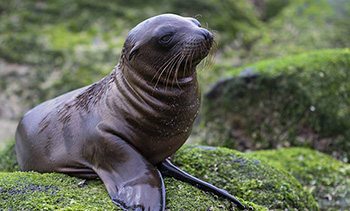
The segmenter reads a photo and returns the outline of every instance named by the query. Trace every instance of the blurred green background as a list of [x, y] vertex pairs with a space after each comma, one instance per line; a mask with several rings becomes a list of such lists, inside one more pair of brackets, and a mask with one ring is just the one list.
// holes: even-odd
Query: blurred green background
[[[19, 195], [3, 193], [3, 206], [11, 208], [36, 207], [71, 207], [75, 204], [96, 207], [85, 200], [95, 200], [104, 209], [111, 204], [101, 183], [96, 182], [81, 194], [72, 195], [72, 190], [84, 191], [76, 186], [79, 180], [58, 175], [47, 175], [27, 174], [23, 177], [21, 172], [7, 173], [18, 169], [14, 151], [14, 135], [17, 124], [22, 115], [37, 104], [66, 92], [95, 82], [107, 75], [118, 62], [123, 44], [129, 30], [144, 19], [163, 13], [171, 13], [194, 17], [214, 33], [217, 46], [215, 53], [208, 65], [200, 65], [198, 71], [203, 100], [201, 110], [188, 143], [226, 147], [243, 151], [255, 151], [242, 154], [223, 148], [195, 147], [188, 145], [179, 150], [174, 161], [191, 173], [225, 188], [258, 209], [257, 205], [270, 209], [316, 209], [315, 200], [321, 210], [348, 210], [350, 206], [349, 195], [350, 179], [350, 48], [350, 0], [123, 0], [57, 0], [53, 1], [37, 0], [0, 0], [0, 171], [4, 171], [0, 184], [10, 190], [25, 190]], [[212, 204], [220, 205], [220, 201], [203, 197], [196, 188], [188, 189], [178, 182], [166, 180], [168, 193], [167, 202], [170, 208], [188, 206], [208, 208]], [[63, 190], [66, 195], [58, 194], [60, 204], [52, 194], [48, 196], [19, 186], [32, 183], [33, 177], [40, 184], [53, 184]], [[326, 155], [305, 148], [315, 149], [333, 156], [336, 160]], [[294, 146], [298, 148], [269, 150]], [[89, 194], [92, 189], [100, 194]], [[316, 199], [306, 198], [311, 194]]]
[[350, 1], [346, 0], [159, 0], [106, 0], [102, 1], [88, 0], [64, 0], [50, 1], [28, 0], [0, 0], [0, 149], [7, 140], [13, 140], [16, 125], [20, 117], [32, 107], [41, 102], [76, 88], [95, 82], [110, 72], [118, 62], [122, 46], [129, 30], [138, 23], [147, 18], [162, 13], [173, 13], [197, 18], [204, 26], [214, 32], [217, 48], [210, 65], [205, 68], [199, 67], [199, 80], [204, 98], [202, 112], [195, 126], [191, 142], [225, 146], [241, 150], [273, 148], [287, 146], [307, 146], [321, 150], [348, 162], [349, 140], [350, 116], [349, 107], [350, 103], [349, 66]]

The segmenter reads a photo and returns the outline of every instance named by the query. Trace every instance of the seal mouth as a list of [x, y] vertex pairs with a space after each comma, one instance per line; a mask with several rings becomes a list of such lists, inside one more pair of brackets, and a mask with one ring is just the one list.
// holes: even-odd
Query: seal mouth
[[195, 37], [184, 43], [184, 46], [182, 50], [183, 54], [195, 65], [196, 65], [208, 55], [211, 49], [213, 42], [213, 36], [208, 30], [202, 29], [200, 31], [200, 38], [196, 37]]
[[[181, 50], [181, 56], [179, 60], [179, 69], [185, 72], [186, 72], [187, 70], [188, 74], [192, 74], [195, 70], [195, 68], [209, 53], [213, 44], [213, 38], [211, 34], [203, 39], [193, 38], [183, 44], [183, 46]], [[183, 74], [184, 77], [188, 76], [187, 74]], [[175, 71], [179, 71], [176, 68]]]
[[159, 66], [157, 64], [157, 71], [153, 77], [151, 81], [155, 80], [155, 87], [160, 83], [165, 84], [165, 86], [177, 84], [182, 81], [192, 81], [185, 78], [192, 78], [196, 70], [196, 66], [209, 54], [212, 47], [214, 41], [212, 33], [202, 27], [191, 34], [192, 36], [188, 37], [175, 45], [171, 49], [168, 54], [172, 56], [164, 59]]

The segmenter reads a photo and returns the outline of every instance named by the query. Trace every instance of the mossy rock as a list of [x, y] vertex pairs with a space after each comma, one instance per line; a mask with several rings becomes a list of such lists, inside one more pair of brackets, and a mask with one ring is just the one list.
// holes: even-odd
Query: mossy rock
[[[174, 162], [183, 169], [196, 176], [225, 189], [236, 196], [248, 207], [254, 210], [288, 209], [317, 210], [317, 205], [312, 196], [304, 190], [298, 181], [288, 174], [255, 159], [249, 158], [243, 154], [233, 150], [222, 148], [216, 148], [185, 146], [174, 156]], [[84, 209], [114, 209], [115, 207], [111, 202], [101, 181], [96, 180], [86, 181], [61, 174], [52, 173], [42, 174], [31, 172], [1, 172], [0, 177], [0, 207], [7, 209], [61, 209], [65, 210]], [[165, 178], [165, 184], [167, 191], [167, 207], [171, 210], [230, 210], [235, 209], [233, 204], [209, 193], [204, 192], [194, 187], [171, 178]]]
[[286, 173], [270, 166], [264, 162], [256, 159], [249, 158], [243, 153], [225, 148], [219, 148], [204, 146], [196, 146], [184, 145], [175, 155], [175, 163], [180, 167], [189, 173], [209, 182], [234, 194], [238, 197], [246, 201], [263, 206], [270, 210], [281, 209], [291, 210], [293, 209], [304, 210], [302, 209], [315, 210], [318, 208], [314, 200], [293, 177]]
[[295, 177], [303, 186], [307, 190], [312, 193], [318, 203], [321, 210], [350, 210], [350, 165], [334, 159], [329, 156], [313, 150], [304, 148], [283, 148], [285, 149], [273, 150], [263, 150], [250, 153], [250, 155], [254, 158], [265, 161], [271, 165], [279, 169], [283, 169]]
[[[17, 210], [108, 210], [122, 210], [113, 204], [108, 195], [102, 182], [98, 180], [90, 180], [86, 181], [81, 179], [70, 177], [66, 175], [54, 173], [41, 174], [33, 172], [0, 172], [0, 207], [4, 209]], [[167, 187], [167, 207], [171, 210], [192, 210], [197, 208], [202, 209], [220, 210], [223, 208], [231, 208], [233, 205], [226, 201], [218, 199], [217, 197], [205, 193], [191, 186], [172, 179], [166, 178], [165, 183]]]
[[15, 146], [14, 141], [9, 141], [9, 142], [5, 147], [4, 149], [0, 151], [0, 172], [8, 172], [19, 171], [20, 169], [17, 162], [16, 157], [15, 150]]
[[227, 74], [230, 78], [216, 84], [204, 98], [201, 127], [197, 128], [197, 132], [205, 144], [228, 147], [241, 150], [252, 149], [267, 149], [285, 146], [308, 146], [332, 155], [347, 162], [350, 155], [350, 102], [350, 49], [344, 49], [316, 51], [272, 60], [267, 60], [238, 69], [232, 69]]
[[230, 68], [250, 64], [264, 59], [268, 59], [315, 50], [334, 48], [350, 48], [350, 39], [348, 39], [350, 32], [350, 1], [346, 0], [273, 0], [256, 1], [251, 1], [255, 6], [261, 20], [260, 27], [251, 28], [245, 33], [240, 36], [232, 37], [232, 45], [225, 44], [225, 48], [219, 49], [220, 53], [216, 63], [213, 67], [213, 73], [204, 74], [205, 84], [204, 88], [207, 88], [208, 80], [213, 83]]

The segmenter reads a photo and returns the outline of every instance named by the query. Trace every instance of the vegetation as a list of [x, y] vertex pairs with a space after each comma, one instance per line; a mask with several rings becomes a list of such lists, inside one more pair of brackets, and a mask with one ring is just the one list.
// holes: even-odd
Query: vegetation
[[[212, 67], [216, 72], [204, 71], [200, 74], [202, 85], [205, 89], [230, 67], [248, 63], [263, 58], [269, 58], [312, 49], [329, 48], [349, 46], [348, 36], [350, 5], [340, 1], [314, 0], [281, 1], [267, 0], [262, 4], [252, 4], [247, 1], [224, 0], [193, 1], [181, 0], [160, 1], [149, 0], [140, 2], [119, 0], [115, 1], [108, 0], [103, 2], [88, 0], [69, 1], [65, 0], [44, 2], [35, 0], [23, 1], [13, 1], [5, 0], [0, 6], [0, 32], [0, 54], [1, 62], [21, 64], [29, 69], [25, 72], [27, 81], [16, 92], [25, 102], [26, 107], [30, 107], [44, 100], [95, 81], [108, 73], [118, 61], [123, 43], [128, 31], [135, 25], [148, 17], [161, 13], [170, 12], [188, 16], [194, 16], [200, 20], [205, 27], [209, 27], [215, 32], [219, 55]], [[5, 79], [10, 76], [5, 75], [1, 85], [7, 92], [12, 92], [10, 81]]]
[[[229, 191], [237, 196], [247, 206], [255, 210], [278, 209], [303, 209], [316, 210], [317, 206], [312, 196], [304, 190], [297, 180], [288, 174], [272, 167], [261, 161], [254, 159], [236, 151], [222, 148], [216, 148], [185, 146], [174, 156], [174, 162], [183, 169], [194, 175]], [[110, 209], [114, 208], [102, 183], [96, 180], [86, 181], [60, 174], [42, 174], [31, 172], [0, 172], [0, 207], [7, 209], [45, 209], [49, 210], [58, 209], [68, 210], [83, 209]], [[198, 210], [212, 210], [233, 209], [234, 205], [211, 194], [202, 191], [189, 185], [167, 177], [164, 182], [167, 189], [167, 207], [172, 210]], [[10, 169], [6, 166], [13, 166], [14, 160], [1, 161], [0, 170], [10, 171], [18, 168]], [[13, 153], [10, 146], [5, 154]]]
[[[184, 147], [175, 155], [174, 160], [178, 166], [192, 174], [227, 190], [237, 196], [249, 206], [253, 207], [257, 210], [269, 208], [274, 209], [281, 206], [291, 208], [293, 200], [286, 202], [286, 198], [294, 198], [299, 189], [294, 187], [302, 185], [303, 189], [313, 195], [321, 210], [347, 210], [350, 206], [350, 178], [350, 166], [329, 156], [310, 149], [302, 148], [290, 148], [274, 150], [264, 150], [242, 154], [229, 149], [189, 145]], [[14, 143], [8, 145], [7, 149], [0, 152], [0, 175], [0, 187], [6, 187], [0, 190], [0, 194], [6, 200], [11, 191], [11, 201], [4, 201], [0, 201], [1, 207], [28, 208], [38, 206], [35, 201], [40, 201], [40, 197], [44, 197], [48, 201], [45, 208], [57, 207], [62, 208], [68, 207], [95, 208], [104, 208], [112, 206], [106, 193], [103, 184], [99, 181], [88, 181], [57, 174], [20, 173], [18, 167], [13, 149]], [[171, 208], [192, 210], [201, 204], [202, 209], [210, 208], [219, 210], [224, 207], [229, 207], [233, 206], [226, 201], [222, 200], [211, 194], [207, 194], [189, 185], [166, 177], [167, 199], [167, 205]], [[55, 189], [60, 190], [60, 194], [53, 195], [48, 199], [48, 189]], [[92, 191], [96, 194], [87, 204], [85, 199]], [[17, 196], [13, 194], [14, 190], [28, 195]], [[16, 203], [23, 197], [29, 197], [24, 202]], [[296, 178], [301, 184], [290, 178], [289, 174]], [[72, 187], [79, 188], [75, 192], [71, 192]], [[31, 198], [36, 198], [33, 203], [29, 203]], [[58, 198], [61, 203], [53, 204]], [[286, 186], [286, 189], [280, 189], [281, 186]], [[78, 187], [79, 182], [85, 184]], [[269, 167], [266, 163], [274, 167]], [[8, 177], [13, 178], [8, 181]], [[18, 180], [22, 182], [14, 182]], [[288, 193], [293, 195], [285, 195]], [[1, 185], [6, 183], [6, 186]]]
[[[284, 56], [288, 54], [294, 54], [316, 49], [337, 48], [350, 47], [350, 40], [344, 35], [350, 33], [350, 25], [349, 21], [350, 15], [350, 4], [345, 1], [309, 0], [289, 0], [287, 6], [283, 7], [277, 17], [270, 20], [264, 30], [260, 39], [250, 49], [248, 62], [256, 61], [262, 59]], [[282, 4], [287, 1], [281, 1]]]
[[326, 155], [313, 150], [302, 148], [285, 148], [287, 149], [257, 151], [249, 154], [254, 158], [268, 162], [271, 165], [279, 169], [283, 169], [295, 177], [303, 186], [307, 190], [313, 195], [318, 203], [321, 210], [350, 210], [350, 165], [336, 160]]
[[[334, 1], [322, 0], [264, 0], [262, 1], [255, 1], [259, 16], [262, 21], [259, 28], [250, 28], [249, 32], [236, 36], [231, 44], [226, 44], [226, 49], [220, 49], [220, 56], [213, 67], [215, 74], [211, 73], [202, 76], [204, 81], [215, 82], [230, 69], [262, 60], [266, 59], [277, 58], [293, 54], [297, 54], [312, 50], [350, 47], [350, 42], [347, 35], [350, 34], [350, 3], [345, 0]], [[207, 87], [205, 83], [203, 87]]]
[[237, 69], [230, 70], [227, 74], [234, 77], [230, 79], [217, 84], [207, 95], [203, 108], [202, 125], [198, 133], [205, 144], [218, 145], [244, 150], [249, 149], [266, 149], [284, 146], [308, 146], [328, 153], [345, 161], [349, 161], [350, 143], [350, 135], [349, 131], [350, 121], [348, 117], [350, 113], [350, 98], [348, 94], [350, 90], [350, 77], [349, 73], [350, 63], [350, 49], [345, 49], [318, 51], [277, 59], [263, 61]]
[[[167, 12], [175, 12], [182, 11], [183, 15], [207, 14], [202, 18], [198, 17], [205, 26], [210, 21], [210, 25], [213, 29], [223, 31], [221, 40], [228, 39], [246, 28], [257, 26], [258, 21], [254, 14], [252, 6], [244, 1], [226, 1], [219, 4], [215, 1], [200, 2], [176, 1], [144, 1], [140, 2], [126, 1], [104, 1], [80, 0], [72, 2], [67, 0], [55, 1], [31, 1], [8, 1], [0, 4], [0, 16], [1, 20], [0, 27], [0, 56], [5, 62], [22, 64], [29, 68], [26, 77], [31, 83], [26, 84], [16, 94], [23, 97], [30, 107], [44, 100], [76, 88], [90, 84], [106, 75], [117, 64], [123, 44], [129, 30], [138, 23], [147, 18], [156, 14]], [[191, 9], [193, 4], [200, 5], [195, 9]], [[4, 81], [3, 87], [12, 86]], [[226, 19], [232, 20], [228, 26]], [[230, 11], [224, 8], [229, 7]], [[217, 16], [220, 11], [221, 15]]]
[[[244, 154], [229, 149], [186, 146], [175, 155], [175, 162], [190, 173], [230, 191], [255, 210], [278, 209], [317, 210], [315, 198], [321, 210], [349, 210], [349, 187], [350, 133], [350, 85], [350, 39], [350, 2], [346, 0], [208, 0], [204, 1], [194, 0], [107, 0], [103, 1], [83, 0], [70, 1], [4, 0], [0, 2], [0, 102], [0, 120], [5, 119], [14, 125], [26, 110], [43, 101], [73, 89], [93, 83], [109, 73], [118, 61], [123, 44], [129, 30], [144, 19], [162, 13], [173, 13], [197, 18], [203, 26], [212, 30], [215, 35], [216, 46], [214, 58], [199, 68], [199, 80], [204, 96], [203, 108], [191, 139], [203, 144], [228, 147], [240, 150], [267, 149], [294, 146], [307, 147], [328, 153], [342, 161], [337, 161], [323, 154], [302, 148], [260, 151]], [[94, 210], [115, 208], [100, 181], [86, 181], [59, 174], [40, 174], [32, 172], [21, 173], [16, 162], [13, 143], [0, 153], [0, 207], [6, 209], [29, 209], [64, 210], [85, 209]], [[168, 208], [172, 210], [215, 210], [230, 209], [233, 205], [212, 195], [170, 178], [166, 178]], [[0, 131], [0, 145], [6, 139]], [[213, 86], [209, 86], [224, 77]], [[5, 130], [10, 127], [0, 127]]]
[[259, 160], [255, 159], [247, 159], [246, 155], [238, 152], [224, 148], [218, 148], [191, 146], [185, 146], [175, 154], [175, 163], [191, 174], [208, 181], [215, 185], [224, 189], [247, 201], [266, 207], [270, 210], [277, 209], [317, 209], [317, 206], [313, 198], [309, 196], [307, 192], [302, 191], [302, 186], [291, 176], [274, 168]]
[[0, 151], [0, 172], [9, 172], [18, 171], [20, 170], [17, 161], [15, 151], [15, 146], [14, 141], [12, 141], [8, 143], [4, 149]]

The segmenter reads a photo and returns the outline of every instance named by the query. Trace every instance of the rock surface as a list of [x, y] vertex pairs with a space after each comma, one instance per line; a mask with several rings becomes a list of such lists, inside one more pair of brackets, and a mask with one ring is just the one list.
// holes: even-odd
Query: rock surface
[[284, 148], [286, 149], [272, 150], [265, 150], [253, 152], [251, 153], [252, 157], [265, 161], [269, 164], [279, 169], [283, 169], [295, 177], [303, 186], [307, 190], [312, 193], [318, 203], [321, 210], [350, 210], [350, 165], [336, 160], [329, 156], [313, 150], [304, 148]]
[[[230, 149], [192, 146], [185, 146], [174, 157], [174, 162], [183, 169], [196, 176], [227, 190], [242, 200], [245, 205], [255, 210], [278, 209], [306, 209], [313, 210], [317, 209], [317, 205], [312, 196], [304, 190], [298, 181], [287, 173], [270, 166], [265, 163]], [[102, 183], [97, 180], [84, 182], [83, 180], [60, 174], [42, 174], [31, 172], [0, 172], [0, 207], [7, 209], [61, 209], [65, 210], [72, 209], [115, 209], [108, 196]], [[234, 209], [234, 205], [213, 195], [199, 190], [189, 185], [166, 177], [165, 184], [167, 191], [167, 207], [171, 210], [213, 210]], [[12, 153], [7, 152], [7, 162], [1, 162], [0, 170], [18, 170], [13, 159], [9, 159]], [[4, 163], [13, 163], [4, 168]], [[6, 157], [2, 151], [0, 159]]]
[[316, 51], [272, 60], [266, 60], [238, 69], [231, 69], [227, 74], [230, 78], [216, 84], [206, 96], [204, 100], [201, 126], [197, 132], [204, 144], [233, 148], [241, 150], [268, 149], [284, 146], [308, 146], [332, 155], [346, 162], [349, 161], [350, 151], [350, 118], [350, 49], [345, 49]]

